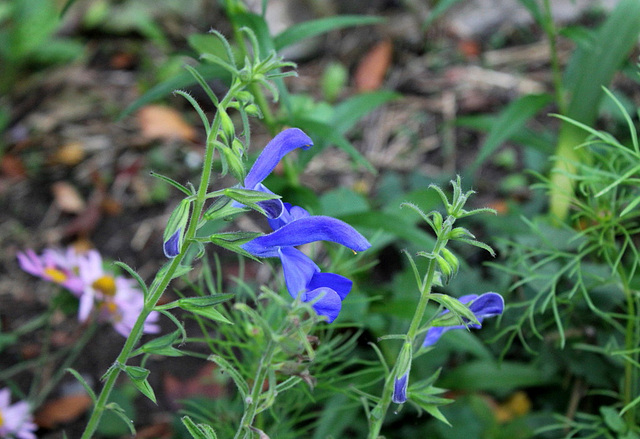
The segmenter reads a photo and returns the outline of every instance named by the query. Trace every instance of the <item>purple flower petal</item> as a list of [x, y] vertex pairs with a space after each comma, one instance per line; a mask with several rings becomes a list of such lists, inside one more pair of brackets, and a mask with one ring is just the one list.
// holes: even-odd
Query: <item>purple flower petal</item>
[[306, 302], [315, 302], [311, 305], [318, 315], [326, 316], [329, 323], [333, 322], [337, 317], [341, 309], [341, 299], [336, 292], [329, 288], [319, 288], [308, 292], [306, 292], [304, 300]]
[[277, 135], [267, 144], [249, 172], [245, 178], [244, 187], [248, 189], [253, 189], [257, 184], [262, 182], [273, 170], [285, 155], [295, 149], [299, 148], [308, 149], [313, 145], [313, 141], [302, 131], [296, 128], [292, 128], [283, 131]]
[[296, 246], [318, 241], [329, 241], [337, 243], [356, 251], [364, 251], [372, 245], [359, 233], [352, 227], [344, 222], [327, 216], [310, 216], [290, 222], [270, 234], [258, 237], [243, 245], [243, 249], [259, 257], [272, 257], [274, 248], [289, 246]]
[[407, 399], [408, 375], [409, 374], [405, 374], [400, 377], [396, 377], [394, 383], [394, 391], [392, 397], [392, 402], [399, 404], [405, 403]]

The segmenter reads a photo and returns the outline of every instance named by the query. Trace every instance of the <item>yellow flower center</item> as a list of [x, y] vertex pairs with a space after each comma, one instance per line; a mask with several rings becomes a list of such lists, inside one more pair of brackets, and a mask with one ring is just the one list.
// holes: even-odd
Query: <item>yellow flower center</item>
[[93, 288], [99, 291], [106, 296], [114, 296], [116, 291], [116, 287], [115, 280], [112, 276], [104, 275], [93, 282], [92, 285]]
[[2, 411], [0, 411], [0, 426], [1, 428], [4, 424], [4, 419], [2, 415]]
[[44, 269], [44, 274], [48, 276], [51, 280], [52, 281], [56, 283], [62, 283], [68, 279], [66, 278], [68, 278], [66, 274], [60, 270], [52, 267], [48, 267]]

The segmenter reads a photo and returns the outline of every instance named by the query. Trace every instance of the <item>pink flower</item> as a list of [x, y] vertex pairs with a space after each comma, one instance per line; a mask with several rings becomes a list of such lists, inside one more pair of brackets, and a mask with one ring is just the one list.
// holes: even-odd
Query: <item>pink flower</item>
[[33, 422], [33, 418], [30, 412], [30, 408], [28, 403], [22, 400], [10, 406], [10, 393], [9, 389], [5, 388], [0, 390], [0, 437], [5, 438], [30, 439], [37, 439], [34, 433], [37, 429], [37, 425]]
[[[79, 257], [78, 262], [79, 274], [84, 286], [80, 301], [78, 319], [83, 322], [87, 320], [92, 311], [96, 310], [99, 321], [110, 322], [121, 335], [128, 336], [144, 306], [144, 298], [142, 292], [138, 289], [134, 280], [120, 276], [116, 276], [104, 270], [102, 258], [97, 251], [93, 250]], [[144, 328], [144, 333], [158, 333], [160, 329], [156, 322], [159, 317], [158, 312], [151, 312], [147, 319]]]
[[43, 252], [42, 256], [38, 256], [33, 250], [27, 250], [23, 253], [18, 253], [17, 256], [20, 267], [25, 271], [33, 275], [62, 286], [78, 297], [82, 294], [83, 288], [83, 284], [78, 275], [78, 253], [71, 247], [65, 251], [54, 249], [47, 249]]
[[[103, 261], [99, 253], [93, 250], [80, 254], [70, 247], [67, 251], [52, 249], [45, 249], [40, 257], [33, 250], [27, 250], [23, 253], [18, 253], [17, 258], [22, 269], [27, 272], [43, 279], [60, 285], [72, 292], [79, 300], [79, 307], [78, 320], [85, 323], [94, 310], [99, 321], [111, 323], [116, 331], [127, 338], [144, 306], [144, 299], [143, 294], [138, 288], [135, 281], [121, 276], [116, 276], [104, 270]], [[144, 328], [144, 333], [158, 333], [160, 329], [156, 322], [160, 316], [157, 312], [152, 312], [146, 320]]]

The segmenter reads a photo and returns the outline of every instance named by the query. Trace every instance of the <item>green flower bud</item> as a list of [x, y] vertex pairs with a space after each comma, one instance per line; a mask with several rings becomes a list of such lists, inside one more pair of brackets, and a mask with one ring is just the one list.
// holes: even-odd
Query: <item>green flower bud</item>
[[438, 212], [433, 210], [432, 215], [432, 219], [435, 233], [439, 233], [441, 231], [442, 227], [443, 219], [442, 215]]
[[245, 168], [243, 160], [230, 148], [221, 148], [221, 157], [223, 161], [223, 173], [228, 172], [236, 178], [239, 182], [243, 182], [245, 177]]
[[451, 267], [452, 271], [452, 277], [456, 275], [458, 271], [459, 267], [459, 261], [457, 257], [449, 250], [446, 248], [442, 248], [440, 253], [442, 257], [448, 264]]
[[447, 261], [443, 256], [439, 254], [440, 255], [436, 255], [436, 260], [439, 266], [442, 277], [442, 281], [446, 286], [453, 276], [454, 271]]
[[235, 128], [233, 123], [231, 119], [224, 109], [219, 108], [218, 111], [220, 117], [222, 133], [226, 136], [226, 143], [228, 144], [230, 140], [235, 138]]

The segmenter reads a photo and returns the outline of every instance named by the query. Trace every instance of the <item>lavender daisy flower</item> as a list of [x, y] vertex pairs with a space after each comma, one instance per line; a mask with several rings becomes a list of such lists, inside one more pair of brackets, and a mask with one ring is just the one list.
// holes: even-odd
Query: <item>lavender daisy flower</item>
[[[472, 323], [465, 319], [463, 325], [448, 326], [442, 327], [433, 327], [428, 330], [422, 346], [426, 347], [434, 345], [445, 332], [454, 329], [470, 328], [479, 329], [484, 318], [496, 316], [502, 314], [504, 307], [504, 300], [501, 295], [493, 292], [489, 292], [481, 295], [467, 295], [463, 296], [458, 299], [462, 304], [471, 304], [467, 306], [473, 313], [480, 324]], [[449, 310], [445, 310], [440, 315], [449, 313]]]
[[11, 405], [10, 402], [10, 393], [9, 389], [5, 388], [0, 390], [0, 437], [5, 438], [28, 439], [37, 439], [34, 433], [38, 427], [33, 421], [29, 404], [25, 401], [21, 401]]
[[[127, 338], [144, 305], [144, 298], [142, 292], [137, 288], [134, 280], [119, 276], [115, 276], [110, 273], [105, 272], [100, 254], [96, 250], [88, 252], [79, 259], [79, 274], [84, 284], [84, 289], [80, 301], [78, 319], [83, 322], [87, 320], [93, 309], [97, 309], [98, 321], [110, 322], [116, 331]], [[146, 320], [144, 328], [144, 333], [157, 333], [160, 329], [156, 322], [160, 315], [156, 312], [152, 312]]]
[[352, 282], [345, 277], [332, 273], [323, 273], [313, 261], [294, 246], [322, 240], [336, 242], [355, 251], [363, 251], [370, 247], [369, 242], [348, 224], [334, 218], [323, 216], [312, 216], [303, 208], [284, 203], [284, 209], [279, 218], [268, 220], [274, 232], [256, 238], [243, 245], [243, 249], [259, 257], [279, 257], [282, 263], [286, 286], [290, 295], [295, 298], [300, 297], [303, 302], [311, 302], [316, 313], [327, 317], [328, 322], [332, 322], [339, 314], [342, 301], [351, 290]]
[[18, 253], [17, 257], [20, 267], [25, 271], [44, 280], [60, 285], [68, 290], [78, 297], [82, 294], [83, 288], [83, 283], [78, 274], [78, 255], [74, 248], [69, 247], [66, 251], [55, 249], [46, 249], [40, 257], [34, 251], [29, 249], [22, 253]]

